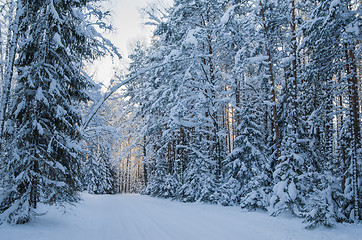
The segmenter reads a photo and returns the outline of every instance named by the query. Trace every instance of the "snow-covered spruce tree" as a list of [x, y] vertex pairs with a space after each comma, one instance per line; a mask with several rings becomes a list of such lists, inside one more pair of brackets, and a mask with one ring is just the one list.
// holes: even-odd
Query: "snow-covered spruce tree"
[[[220, 176], [223, 151], [222, 136], [222, 128], [220, 122], [222, 110], [219, 97], [223, 88], [214, 60], [212, 56], [216, 56], [215, 41], [216, 21], [220, 18], [217, 12], [223, 9], [222, 4], [214, 1], [196, 3], [191, 1], [175, 1], [165, 22], [160, 23], [155, 33], [159, 39], [157, 43], [158, 47], [147, 57], [147, 64], [151, 66], [158, 63], [159, 67], [155, 69], [148, 80], [147, 92], [151, 93], [147, 104], [141, 104], [147, 112], [145, 119], [147, 127], [147, 142], [152, 142], [147, 147], [154, 160], [153, 171], [150, 175], [150, 184], [157, 173], [158, 184], [152, 184], [148, 186], [158, 186], [160, 189], [153, 188], [157, 193], [161, 189], [167, 189], [170, 177], [175, 180], [171, 182], [182, 182], [186, 189], [189, 183], [185, 178], [188, 171], [199, 174], [191, 169], [191, 160], [205, 165], [199, 175], [204, 175], [203, 179], [210, 179], [211, 183], [216, 180], [216, 174]], [[211, 192], [198, 189], [186, 193], [196, 192], [194, 196], [203, 194], [202, 199], [193, 197], [189, 198], [194, 200], [210, 201]], [[177, 198], [184, 199], [183, 190], [177, 192]], [[163, 177], [165, 177], [165, 187], [161, 186]], [[206, 189], [214, 189], [214, 186]]]
[[343, 185], [344, 202], [342, 206], [343, 212], [348, 222], [356, 222], [362, 219], [362, 202], [361, 197], [362, 191], [361, 187], [362, 165], [361, 161], [362, 157], [361, 128], [361, 113], [360, 109], [361, 105], [360, 99], [361, 85], [358, 70], [358, 57], [360, 53], [361, 34], [360, 29], [361, 6], [355, 1], [331, 2], [331, 16], [339, 16], [338, 21], [341, 27], [338, 31], [341, 33], [341, 42], [343, 47], [344, 57], [342, 63], [344, 70], [341, 81], [346, 87], [344, 93], [344, 102], [345, 106], [342, 127], [340, 135], [346, 145], [346, 156], [343, 171], [340, 175], [345, 176]]
[[[135, 96], [136, 101], [142, 99], [146, 100], [138, 105], [137, 117], [141, 117], [145, 127], [139, 128], [140, 132], [144, 139], [140, 139], [143, 143], [145, 158], [149, 160], [145, 162], [146, 170], [150, 169], [147, 175], [147, 187], [146, 192], [155, 196], [173, 197], [169, 192], [176, 192], [173, 190], [168, 190], [169, 186], [164, 177], [168, 176], [169, 180], [172, 178], [174, 160], [172, 156], [172, 151], [171, 146], [174, 137], [170, 128], [170, 112], [164, 109], [171, 109], [175, 103], [175, 96], [174, 92], [177, 87], [171, 74], [177, 65], [164, 63], [166, 64], [157, 68], [146, 74], [145, 80], [140, 86], [141, 91], [136, 88], [137, 82], [128, 89], [131, 96]], [[155, 49], [151, 51], [147, 57], [146, 64], [150, 66], [158, 65], [165, 60], [163, 56], [167, 57], [170, 53], [170, 48], [157, 48], [157, 42], [154, 42]]]
[[[147, 121], [149, 114], [148, 108], [151, 104], [152, 90], [152, 71], [145, 72], [126, 84], [123, 91], [120, 92], [120, 96], [124, 101], [124, 103], [115, 103], [118, 110], [112, 112], [118, 115], [113, 119], [118, 119], [116, 125], [121, 129], [120, 134], [121, 137], [118, 146], [117, 152], [119, 152], [121, 164], [120, 165], [120, 192], [125, 192], [130, 189], [123, 187], [130, 185], [125, 183], [131, 178], [124, 176], [129, 174], [131, 172], [121, 166], [125, 165], [129, 169], [133, 169], [135, 163], [127, 164], [131, 155], [136, 155], [131, 151], [136, 151], [137, 157], [142, 163], [140, 168], [142, 172], [139, 173], [141, 177], [135, 179], [135, 188], [137, 192], [141, 191], [143, 186], [148, 184], [149, 177], [148, 176], [152, 163], [148, 160], [151, 154], [146, 154], [152, 151], [152, 147], [148, 148], [153, 142], [151, 135], [150, 137], [147, 130], [148, 126]], [[138, 41], [134, 43], [134, 46], [129, 58], [132, 60], [128, 69], [129, 73], [126, 77], [131, 77], [137, 74], [145, 68], [148, 53], [152, 51], [153, 47], [146, 48], [144, 44]], [[149, 144], [148, 146], [148, 139], [151, 139]], [[154, 39], [152, 43], [156, 43]], [[122, 165], [122, 161], [126, 163]]]
[[[82, 181], [83, 189], [90, 193], [99, 194], [112, 194], [116, 192], [117, 184], [117, 174], [115, 166], [112, 161], [113, 154], [112, 153], [112, 145], [117, 139], [118, 133], [116, 127], [110, 126], [107, 121], [108, 113], [112, 111], [107, 104], [103, 104], [102, 108], [97, 113], [84, 131], [82, 144], [85, 157], [84, 161], [82, 163]], [[98, 102], [100, 95], [99, 89], [93, 89], [95, 90], [92, 97], [94, 102]]]
[[[330, 17], [329, 13], [329, 3], [332, 1], [321, 1], [310, 7], [312, 7], [308, 14], [308, 19], [302, 27], [304, 36], [302, 44], [305, 56], [308, 56], [308, 61], [302, 67], [302, 78], [305, 80], [302, 87], [304, 99], [304, 115], [308, 117], [306, 122], [308, 127], [307, 136], [309, 140], [310, 152], [309, 158], [311, 164], [308, 164], [306, 173], [309, 177], [310, 181], [305, 187], [308, 194], [308, 200], [304, 212], [305, 221], [309, 223], [308, 227], [315, 227], [321, 224], [329, 226], [332, 225], [336, 218], [341, 218], [341, 214], [338, 213], [338, 193], [341, 189], [338, 185], [337, 170], [334, 159], [336, 155], [333, 150], [333, 134], [334, 128], [333, 123], [333, 119], [336, 109], [333, 103], [333, 95], [338, 95], [339, 88], [336, 81], [338, 77], [341, 66], [335, 63], [340, 61], [343, 51], [338, 50], [339, 34], [336, 29], [332, 29], [328, 26], [331, 20], [325, 20]], [[333, 28], [339, 28], [339, 24], [332, 23]]]
[[92, 142], [88, 142], [87, 147], [87, 153], [85, 161], [83, 164], [83, 188], [90, 193], [95, 194], [113, 194], [116, 192], [117, 182], [117, 173], [115, 168], [110, 159], [111, 155], [111, 149], [106, 139], [98, 139], [95, 137]]
[[285, 76], [285, 82], [283, 85], [282, 94], [287, 94], [287, 96], [280, 96], [283, 101], [281, 105], [284, 111], [281, 115], [283, 120], [280, 125], [281, 135], [281, 143], [280, 154], [273, 175], [274, 179], [270, 210], [273, 215], [277, 215], [282, 212], [288, 211], [300, 216], [303, 208], [306, 203], [305, 200], [307, 192], [305, 188], [308, 181], [307, 168], [310, 163], [308, 141], [306, 138], [306, 130], [305, 123], [306, 117], [303, 111], [303, 102], [302, 87], [303, 80], [301, 76], [301, 54], [299, 48], [300, 36], [300, 28], [298, 24], [302, 21], [303, 12], [301, 2], [292, 0], [291, 1], [283, 2], [277, 6], [276, 11], [284, 19], [281, 23], [279, 28], [284, 26], [285, 30], [282, 37], [285, 44], [282, 45], [283, 53], [286, 58], [282, 60]]
[[[259, 55], [265, 57], [260, 60], [267, 60], [267, 66], [263, 66], [263, 62], [259, 63], [260, 68], [265, 70], [260, 72], [258, 77], [262, 80], [262, 88], [266, 88], [263, 93], [264, 101], [264, 111], [266, 115], [264, 122], [264, 127], [268, 130], [265, 135], [265, 139], [268, 150], [267, 153], [271, 162], [270, 164], [272, 169], [280, 155], [281, 141], [279, 124], [281, 123], [278, 114], [278, 100], [277, 98], [279, 94], [277, 86], [281, 84], [282, 74], [280, 67], [280, 58], [282, 58], [280, 49], [282, 48], [283, 41], [281, 31], [281, 27], [286, 20], [285, 16], [279, 13], [280, 9], [278, 7], [279, 3], [276, 1], [263, 1], [259, 0], [258, 3], [259, 7], [254, 7], [251, 15], [255, 15], [255, 32], [252, 37], [253, 41], [257, 47], [252, 52], [260, 52]], [[254, 2], [254, 6], [258, 5]], [[262, 48], [261, 53], [259, 48]]]
[[[169, 184], [163, 181], [166, 175], [172, 180], [173, 164], [174, 163], [172, 144], [174, 136], [168, 128], [170, 120], [169, 116], [169, 112], [163, 109], [170, 109], [175, 102], [174, 89], [178, 89], [170, 73], [178, 65], [167, 62], [163, 63], [170, 53], [171, 49], [166, 47], [160, 48], [159, 39], [154, 39], [150, 47], [146, 50], [140, 43], [136, 43], [135, 47], [130, 57], [133, 61], [130, 66], [129, 70], [130, 72], [129, 77], [136, 75], [146, 69], [148, 70], [126, 84], [125, 89], [122, 93], [127, 106], [122, 113], [124, 120], [122, 123], [122, 133], [125, 144], [121, 151], [121, 158], [124, 158], [126, 168], [123, 174], [129, 175], [128, 169], [135, 164], [129, 161], [133, 154], [137, 154], [143, 161], [143, 170], [146, 187], [143, 192], [155, 196], [174, 197], [170, 192], [175, 192], [175, 190], [168, 190]], [[162, 29], [156, 29], [157, 34], [161, 34]]]
[[[309, 201], [306, 207], [305, 218], [311, 228], [320, 225], [331, 225], [336, 221], [355, 221], [358, 207], [358, 185], [352, 183], [358, 181], [358, 170], [357, 161], [353, 161], [358, 151], [360, 133], [354, 134], [360, 130], [353, 127], [361, 123], [355, 124], [355, 119], [359, 119], [357, 111], [353, 111], [358, 105], [358, 88], [356, 71], [350, 69], [356, 69], [354, 56], [355, 52], [355, 45], [360, 41], [359, 32], [356, 27], [358, 15], [355, 1], [319, 1], [313, 6], [313, 10], [309, 12], [308, 21], [303, 25], [304, 40], [303, 45], [309, 58], [304, 70], [305, 81], [307, 85], [303, 93], [309, 101], [306, 105], [308, 118], [310, 145], [313, 153], [310, 157], [312, 161], [308, 169], [308, 174], [312, 176], [308, 197]], [[339, 122], [337, 126], [335, 119]]]
[[[250, 94], [245, 94], [245, 90], [242, 95], [248, 100], [243, 102], [242, 108], [240, 112], [240, 124], [238, 127], [239, 134], [234, 141], [234, 149], [226, 160], [226, 165], [225, 167], [228, 180], [223, 186], [226, 190], [230, 184], [236, 180], [240, 185], [239, 189], [234, 187], [235, 183], [231, 185], [232, 187], [230, 195], [236, 198], [236, 203], [240, 203], [242, 207], [253, 209], [258, 208], [266, 210], [269, 202], [268, 196], [271, 177], [268, 174], [268, 162], [265, 153], [265, 145], [263, 141], [263, 135], [260, 122], [261, 111], [257, 109], [257, 103]], [[258, 93], [251, 93], [256, 95]]]
[[[235, 108], [236, 136], [234, 144], [235, 148], [228, 158], [226, 179], [225, 186], [230, 185], [230, 181], [234, 181], [235, 173], [239, 173], [238, 182], [242, 182], [238, 198], [242, 200], [242, 206], [254, 209], [256, 207], [264, 209], [269, 205], [268, 197], [271, 181], [271, 163], [275, 161], [280, 152], [278, 118], [276, 110], [277, 105], [277, 92], [275, 87], [278, 80], [278, 73], [275, 69], [277, 48], [280, 43], [278, 33], [278, 26], [276, 22], [280, 21], [274, 13], [276, 6], [274, 1], [245, 1], [239, 4], [235, 0], [235, 5], [231, 6], [224, 16], [228, 18], [226, 25], [233, 40], [240, 49], [234, 54], [235, 64], [231, 72], [234, 79], [235, 103], [232, 103]], [[240, 168], [247, 163], [249, 167]], [[224, 185], [221, 190], [225, 189]]]
[[[203, 56], [200, 58], [195, 58], [186, 63], [182, 73], [183, 85], [187, 87], [182, 96], [183, 104], [189, 112], [181, 117], [183, 123], [190, 123], [191, 128], [188, 141], [185, 149], [190, 151], [187, 165], [184, 174], [183, 185], [180, 192], [180, 198], [192, 201], [196, 200], [214, 202], [218, 202], [219, 198], [217, 191], [217, 185], [222, 180], [223, 169], [222, 165], [226, 152], [225, 136], [226, 131], [222, 122], [223, 114], [225, 110], [226, 83], [220, 68], [221, 64], [218, 54], [221, 54], [224, 45], [219, 42], [218, 33], [219, 29], [218, 24], [226, 8], [226, 3], [222, 1], [205, 1], [196, 3], [192, 1], [178, 1], [175, 7], [174, 15], [171, 19], [179, 22], [183, 28], [183, 34], [179, 41], [182, 47], [181, 52], [184, 58], [196, 56]], [[175, 34], [179, 33], [177, 26], [172, 26]], [[198, 183], [194, 187], [193, 183]]]
[[182, 180], [181, 172], [178, 167], [184, 159], [180, 160], [178, 151], [184, 151], [176, 149], [177, 140], [180, 136], [180, 130], [183, 124], [179, 122], [179, 116], [175, 113], [175, 109], [179, 110], [177, 106], [181, 105], [184, 86], [184, 74], [192, 60], [187, 60], [182, 53], [183, 46], [181, 41], [187, 30], [181, 19], [177, 20], [174, 14], [174, 8], [171, 8], [169, 16], [160, 22], [155, 32], [158, 39], [148, 57], [148, 65], [162, 64], [163, 65], [153, 71], [152, 81], [148, 87], [148, 93], [151, 89], [152, 94], [149, 103], [142, 106], [149, 108], [149, 114], [145, 119], [148, 127], [146, 140], [150, 143], [147, 147], [147, 159], [153, 159], [153, 169], [149, 179], [150, 183], [147, 187], [148, 193], [157, 192], [157, 195], [171, 197], [175, 197], [176, 189], [179, 185], [179, 181]]
[[6, 128], [6, 132], [8, 136], [6, 154], [2, 159], [2, 166], [1, 176], [5, 179], [0, 204], [1, 222], [7, 221], [13, 224], [28, 222], [34, 214], [34, 210], [39, 202], [49, 204], [60, 204], [64, 202], [74, 202], [79, 198], [77, 192], [80, 188], [80, 183], [78, 179], [80, 161], [78, 141], [81, 137], [79, 127], [81, 118], [77, 103], [88, 99], [85, 89], [92, 84], [82, 70], [84, 60], [93, 59], [99, 56], [112, 47], [110, 43], [101, 36], [94, 27], [94, 20], [100, 20], [105, 16], [97, 8], [94, 1], [79, 1], [75, 0], [63, 1], [44, 0], [34, 1], [18, 0], [17, 13], [21, 13], [19, 24], [19, 44], [18, 55], [15, 65], [17, 73], [15, 88]]

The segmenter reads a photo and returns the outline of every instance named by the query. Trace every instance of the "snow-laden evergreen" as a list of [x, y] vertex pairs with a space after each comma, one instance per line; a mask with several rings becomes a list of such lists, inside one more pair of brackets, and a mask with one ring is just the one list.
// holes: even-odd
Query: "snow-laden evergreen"
[[[250, 209], [260, 208], [275, 216], [283, 212], [289, 212], [304, 218], [309, 228], [323, 225], [330, 226], [339, 221], [356, 222], [360, 217], [360, 180], [361, 164], [360, 160], [361, 132], [360, 101], [357, 93], [360, 89], [360, 74], [357, 69], [361, 41], [359, 27], [360, 7], [357, 1], [274, 1], [265, 0], [233, 1], [183, 1], [174, 1], [172, 8], [163, 11], [164, 15], [155, 22], [157, 26], [151, 46], [138, 54], [133, 63], [151, 69], [135, 82], [129, 81], [124, 95], [131, 96], [130, 112], [138, 112], [133, 119], [140, 126], [131, 134], [138, 135], [144, 147], [143, 156], [146, 172], [146, 187], [143, 193], [186, 201], [199, 201], [241, 206]], [[150, 15], [151, 20], [156, 20], [155, 15]], [[134, 67], [130, 73], [138, 71]]]
[[[3, 135], [5, 139], [5, 147], [2, 151], [1, 166], [1, 176], [3, 180], [0, 203], [1, 222], [6, 221], [13, 223], [25, 223], [31, 219], [39, 202], [49, 204], [61, 204], [65, 202], [73, 202], [79, 199], [78, 195], [81, 185], [79, 180], [81, 161], [79, 140], [81, 136], [79, 127], [81, 122], [79, 103], [88, 100], [87, 88], [93, 84], [83, 70], [85, 61], [94, 59], [114, 47], [100, 35], [92, 24], [95, 19], [100, 19], [104, 16], [97, 8], [94, 1], [55, 1], [51, 0], [37, 1], [26, 1], [18, 0], [13, 28], [19, 35], [15, 43], [17, 57], [14, 65], [16, 70], [15, 87], [11, 97], [11, 103], [7, 113], [5, 131]], [[104, 25], [96, 23], [101, 27]]]
[[[127, 74], [117, 77], [104, 95], [97, 94], [90, 96], [93, 84], [83, 70], [84, 60], [93, 59], [113, 49], [112, 45], [98, 33], [92, 24], [102, 28], [103, 13], [97, 8], [96, 1], [57, 1], [49, 0], [30, 2], [13, 0], [6, 6], [7, 14], [0, 19], [9, 29], [6, 38], [0, 30], [2, 98], [0, 105], [2, 199], [0, 205], [1, 220], [16, 223], [28, 222], [38, 203], [52, 204], [78, 200], [77, 191], [82, 189], [92, 193], [137, 192], [187, 202], [206, 202], [224, 205], [235, 205], [250, 210], [261, 209], [274, 216], [285, 213], [303, 218], [307, 227], [332, 226], [339, 222], [359, 222], [362, 216], [361, 185], [361, 56], [361, 6], [358, 0], [287, 0], [213, 0], [205, 1], [175, 0], [169, 8], [154, 8], [144, 10], [150, 24], [156, 26], [149, 47], [137, 42], [130, 56], [131, 62]], [[88, 100], [94, 102], [91, 107], [82, 103]], [[80, 108], [85, 120], [81, 123]]]

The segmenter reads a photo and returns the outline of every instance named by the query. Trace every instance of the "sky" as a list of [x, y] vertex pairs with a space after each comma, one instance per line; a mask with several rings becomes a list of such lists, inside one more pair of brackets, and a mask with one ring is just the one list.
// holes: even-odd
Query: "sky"
[[92, 66], [88, 67], [89, 74], [93, 75], [96, 82], [101, 82], [107, 87], [115, 73], [126, 69], [129, 62], [128, 55], [131, 50], [131, 44], [138, 40], [148, 42], [152, 33], [152, 28], [144, 25], [144, 20], [141, 15], [140, 10], [155, 1], [153, 0], [106, 0], [104, 4], [104, 8], [111, 11], [112, 18], [110, 18], [114, 31], [111, 33], [106, 33], [105, 36], [112, 41], [115, 46], [118, 47], [123, 58], [121, 61], [115, 58], [107, 57], [96, 61]]

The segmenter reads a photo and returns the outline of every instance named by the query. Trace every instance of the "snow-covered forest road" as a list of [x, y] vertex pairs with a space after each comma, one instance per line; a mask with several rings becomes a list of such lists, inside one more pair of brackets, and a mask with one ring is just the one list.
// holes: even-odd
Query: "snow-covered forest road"
[[18, 240], [22, 239], [33, 240], [255, 240], [315, 240], [345, 240], [358, 240], [362, 235], [362, 228], [361, 224], [356, 225], [340, 224], [330, 230], [323, 227], [312, 230], [306, 230], [299, 219], [284, 216], [276, 217], [269, 217], [266, 213], [250, 212], [245, 212], [236, 207], [226, 207], [196, 203], [191, 204], [175, 202], [168, 200], [158, 199], [140, 195], [95, 195], [83, 194], [84, 201], [70, 208], [65, 215], [58, 209], [50, 208], [46, 215], [40, 216], [28, 224], [14, 226], [0, 225], [0, 240]]

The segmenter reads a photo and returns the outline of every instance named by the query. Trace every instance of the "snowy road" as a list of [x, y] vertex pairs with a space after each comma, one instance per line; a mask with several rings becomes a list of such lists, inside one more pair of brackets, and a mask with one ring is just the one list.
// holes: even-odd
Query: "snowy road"
[[12, 226], [4, 225], [0, 226], [0, 240], [128, 240], [300, 240], [353, 240], [362, 239], [362, 225], [339, 225], [332, 229], [321, 228], [313, 230], [305, 230], [300, 219], [284, 217], [273, 218], [264, 213], [244, 212], [238, 207], [224, 207], [197, 203], [188, 204], [138, 195], [125, 195], [99, 196], [83, 194], [84, 201], [71, 209], [65, 215], [59, 210], [51, 208], [46, 215], [39, 217], [31, 223], [20, 226]]

